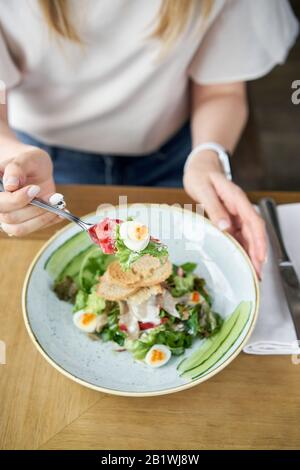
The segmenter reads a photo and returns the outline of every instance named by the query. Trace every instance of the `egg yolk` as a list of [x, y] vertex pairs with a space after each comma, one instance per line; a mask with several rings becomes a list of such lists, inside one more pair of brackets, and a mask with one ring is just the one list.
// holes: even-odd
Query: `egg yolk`
[[135, 236], [137, 240], [143, 240], [148, 234], [148, 229], [146, 225], [141, 225], [137, 227], [136, 226], [135, 232]]
[[152, 351], [151, 358], [151, 362], [154, 363], [159, 362], [164, 360], [165, 356], [164, 352], [163, 352], [159, 350], [155, 349]]
[[93, 321], [96, 316], [94, 313], [84, 313], [81, 318], [81, 321], [83, 325], [87, 325], [92, 321]]

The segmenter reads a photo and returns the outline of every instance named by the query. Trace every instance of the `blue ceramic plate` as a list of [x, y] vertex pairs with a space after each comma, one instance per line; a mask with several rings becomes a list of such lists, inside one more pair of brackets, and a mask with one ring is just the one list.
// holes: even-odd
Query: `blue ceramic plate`
[[23, 290], [23, 311], [25, 323], [30, 336], [37, 348], [52, 366], [71, 379], [87, 387], [111, 394], [134, 396], [147, 396], [171, 393], [188, 388], [203, 382], [222, 370], [238, 355], [253, 329], [257, 316], [259, 300], [259, 290], [256, 276], [247, 254], [233, 238], [221, 232], [202, 216], [191, 211], [165, 205], [138, 204], [130, 206], [111, 206], [85, 218], [88, 222], [97, 222], [105, 216], [118, 217], [122, 219], [131, 216], [148, 224], [151, 234], [159, 238], [168, 246], [171, 261], [178, 264], [190, 261], [198, 263], [197, 273], [205, 279], [214, 300], [213, 308], [225, 318], [229, 316], [241, 301], [251, 301], [251, 311], [246, 326], [236, 341], [222, 357], [199, 377], [193, 380], [180, 378], [176, 368], [179, 362], [200, 346], [202, 340], [196, 340], [191, 348], [187, 350], [184, 356], [174, 357], [163, 367], [155, 369], [134, 361], [128, 352], [116, 352], [116, 344], [94, 341], [74, 327], [72, 319], [72, 305], [57, 299], [51, 288], [51, 280], [44, 268], [45, 262], [54, 250], [79, 231], [78, 226], [70, 225], [60, 231], [45, 244], [32, 263], [27, 274]]

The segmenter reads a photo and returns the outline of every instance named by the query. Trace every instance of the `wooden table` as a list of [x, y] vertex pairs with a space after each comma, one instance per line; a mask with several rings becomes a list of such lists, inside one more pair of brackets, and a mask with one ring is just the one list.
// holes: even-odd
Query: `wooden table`
[[[196, 387], [176, 394], [149, 398], [132, 398], [112, 396], [87, 389], [68, 379], [51, 367], [38, 352], [29, 338], [22, 320], [20, 296], [25, 273], [33, 257], [46, 240], [58, 227], [54, 227], [21, 239], [10, 239], [0, 235], [0, 269], [1, 274], [0, 305], [0, 340], [5, 341], [7, 346], [7, 365], [0, 365], [0, 448], [7, 449], [198, 449], [264, 448], [300, 448], [300, 366], [292, 365], [290, 356], [259, 357], [242, 354], [222, 372]], [[104, 202], [117, 203], [119, 194], [128, 195], [128, 202], [143, 202], [186, 203], [191, 202], [182, 190], [163, 189], [104, 187], [68, 187], [59, 188], [66, 195], [70, 209], [81, 215], [93, 211], [98, 203]], [[300, 202], [300, 193], [272, 193], [277, 202]], [[253, 202], [267, 193], [250, 193]]]

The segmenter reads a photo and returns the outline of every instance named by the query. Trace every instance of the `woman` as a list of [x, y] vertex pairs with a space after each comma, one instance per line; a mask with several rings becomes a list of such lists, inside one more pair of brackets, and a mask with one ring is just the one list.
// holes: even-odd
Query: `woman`
[[[298, 32], [298, 25], [286, 0], [213, 0], [25, 0], [0, 1], [0, 79], [7, 89], [8, 108], [1, 105], [0, 142], [0, 167], [6, 191], [0, 195], [0, 221], [2, 229], [9, 235], [21, 236], [57, 221], [53, 216], [27, 204], [35, 195], [47, 199], [55, 192], [55, 183], [99, 183], [176, 186], [183, 184], [188, 194], [203, 205], [211, 219], [220, 229], [231, 231], [248, 251], [259, 275], [266, 255], [265, 226], [242, 190], [226, 177], [228, 166], [225, 150], [233, 152], [247, 119], [245, 81], [264, 75], [276, 64], [283, 62]], [[194, 148], [185, 167], [185, 160]], [[54, 179], [52, 173], [52, 161], [54, 165]]]

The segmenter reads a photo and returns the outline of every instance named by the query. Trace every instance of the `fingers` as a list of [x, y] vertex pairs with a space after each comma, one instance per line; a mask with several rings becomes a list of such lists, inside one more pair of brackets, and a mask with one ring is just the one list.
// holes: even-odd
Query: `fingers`
[[218, 197], [215, 190], [211, 184], [206, 182], [201, 184], [196, 191], [197, 200], [202, 203], [207, 214], [212, 222], [221, 230], [227, 230], [231, 228], [232, 224], [230, 215]]
[[198, 175], [197, 172], [186, 172], [184, 179], [184, 186], [188, 193], [195, 199], [203, 204], [206, 211], [211, 220], [215, 224], [222, 230], [228, 230], [242, 245], [249, 254], [258, 276], [261, 277], [262, 266], [266, 258], [266, 233], [263, 221], [254, 208], [243, 191], [235, 184], [225, 178], [224, 174], [214, 171], [208, 172], [210, 173]]
[[261, 216], [260, 216], [253, 207], [253, 212], [249, 219], [250, 228], [252, 232], [253, 237], [255, 238], [255, 242], [257, 251], [257, 256], [260, 261], [263, 262], [265, 261], [267, 253], [267, 237], [265, 223]]
[[252, 233], [250, 228], [248, 225], [244, 225], [243, 229], [242, 230], [242, 234], [244, 242], [248, 245], [247, 251], [252, 262], [259, 279], [261, 279], [261, 273], [262, 269], [263, 261], [260, 260], [257, 255], [257, 250], [255, 241], [255, 237], [253, 237], [253, 233]]
[[48, 154], [37, 148], [29, 146], [20, 146], [20, 151], [15, 157], [4, 162], [0, 163], [0, 173], [2, 177], [5, 191], [0, 193], [0, 222], [4, 231], [11, 235], [22, 236], [60, 220], [56, 216], [46, 213], [40, 209], [31, 206], [30, 203], [36, 196], [45, 200], [49, 200], [53, 195], [55, 191], [55, 186], [52, 175], [52, 163]]
[[10, 236], [22, 237], [42, 228], [44, 228], [50, 225], [61, 222], [61, 219], [57, 216], [47, 212], [43, 212], [42, 214], [38, 216], [19, 224], [11, 224], [1, 223], [1, 229], [5, 232]]
[[3, 175], [3, 181], [4, 187], [6, 191], [14, 191], [19, 188], [24, 180], [25, 179], [22, 168], [16, 163], [10, 163], [5, 167]]
[[40, 187], [35, 185], [30, 185], [17, 190], [13, 192], [7, 191], [0, 193], [0, 213], [6, 213], [18, 210], [23, 208], [28, 205], [31, 200], [37, 196], [40, 192]]
[[265, 223], [261, 217], [256, 212], [248, 218], [249, 225], [255, 244], [256, 255], [259, 262], [263, 263], [265, 261], [267, 253], [267, 237], [266, 232]]
[[12, 224], [19, 224], [38, 216], [44, 212], [43, 210], [33, 206], [27, 206], [27, 207], [12, 212], [6, 213], [0, 213], [0, 221], [1, 223]]
[[262, 266], [266, 258], [267, 244], [266, 239], [267, 241], [265, 226], [263, 219], [259, 216], [255, 209], [252, 205], [244, 192], [235, 184], [228, 181], [221, 175], [213, 175], [213, 183], [216, 190], [224, 202], [230, 213], [239, 218], [241, 228], [241, 232], [244, 244], [246, 244], [248, 248], [248, 252], [258, 275], [261, 277]]
[[267, 248], [265, 224], [263, 220], [256, 211], [244, 192], [239, 188], [235, 191], [236, 209], [242, 221], [242, 225], [245, 235], [247, 232], [247, 239], [249, 243], [249, 249], [252, 253], [251, 260], [252, 258], [255, 265], [261, 268], [266, 256], [266, 252]]

